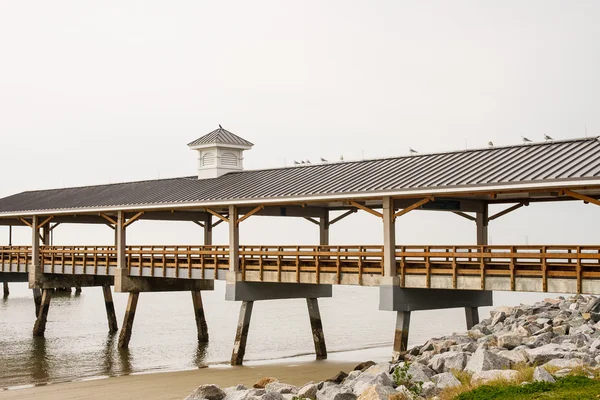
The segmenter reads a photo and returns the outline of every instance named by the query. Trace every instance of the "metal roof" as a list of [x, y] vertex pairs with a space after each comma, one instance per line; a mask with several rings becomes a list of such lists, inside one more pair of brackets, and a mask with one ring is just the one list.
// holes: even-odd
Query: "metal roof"
[[219, 124], [219, 128], [189, 143], [188, 146], [193, 146], [209, 144], [227, 144], [239, 146], [253, 146], [253, 143], [246, 140], [223, 128]]
[[232, 172], [217, 178], [200, 180], [195, 177], [189, 177], [26, 192], [0, 199], [0, 215], [20, 213], [27, 215], [46, 210], [83, 212], [109, 209], [174, 208], [187, 206], [245, 204], [281, 201], [306, 201], [322, 199], [332, 201], [353, 196], [363, 197], [380, 195], [435, 194], [452, 193], [458, 191], [495, 190], [502, 187], [526, 189], [532, 188], [565, 186], [584, 183], [600, 188], [600, 143], [597, 138], [590, 138], [471, 150], [370, 160], [328, 163], [284, 168]]

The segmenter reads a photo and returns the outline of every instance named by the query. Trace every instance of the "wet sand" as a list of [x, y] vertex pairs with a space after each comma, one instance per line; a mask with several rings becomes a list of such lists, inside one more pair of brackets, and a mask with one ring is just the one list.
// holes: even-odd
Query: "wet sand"
[[133, 399], [156, 400], [182, 400], [199, 385], [211, 383], [223, 387], [243, 384], [250, 387], [261, 378], [269, 376], [278, 378], [281, 382], [299, 385], [312, 381], [317, 382], [333, 376], [340, 371], [349, 372], [359, 363], [371, 359], [376, 362], [383, 361], [384, 354], [389, 354], [389, 348], [384, 351], [361, 351], [332, 356], [330, 360], [316, 361], [308, 361], [304, 358], [255, 363], [250, 363], [242, 367], [216, 366], [190, 371], [170, 372], [122, 376], [78, 382], [59, 383], [29, 388], [0, 391], [0, 399], [38, 400], [41, 398], [49, 400], [109, 399], [120, 400]]

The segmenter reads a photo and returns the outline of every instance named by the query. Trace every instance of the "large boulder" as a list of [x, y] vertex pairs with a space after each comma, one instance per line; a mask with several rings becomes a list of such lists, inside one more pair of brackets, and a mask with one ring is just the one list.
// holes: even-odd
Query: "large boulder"
[[226, 393], [216, 385], [212, 384], [206, 384], [200, 386], [193, 391], [185, 400], [197, 400], [201, 399], [214, 400], [221, 400], [226, 397]]
[[432, 357], [428, 365], [431, 369], [438, 373], [448, 372], [452, 370], [463, 370], [469, 360], [469, 354], [465, 352], [456, 353], [452, 352], [448, 352], [446, 353], [438, 354]]
[[255, 388], [260, 389], [264, 389], [266, 385], [272, 382], [276, 382], [279, 380], [273, 377], [265, 377], [263, 378], [262, 378], [252, 386]]
[[498, 346], [511, 350], [518, 346], [522, 344], [523, 338], [520, 334], [511, 332], [498, 336]]
[[346, 387], [333, 384], [325, 385], [322, 389], [317, 392], [316, 397], [317, 400], [356, 400], [357, 396], [352, 392], [352, 390]]
[[519, 364], [527, 364], [527, 359], [523, 353], [522, 349], [517, 348], [512, 350], [504, 350], [498, 351], [497, 355], [501, 357], [505, 358], [509, 360], [512, 367], [513, 366]]
[[556, 381], [555, 380], [552, 376], [545, 368], [537, 366], [534, 370], [533, 377], [533, 381], [536, 382], [548, 382], [553, 383]]
[[482, 371], [495, 370], [505, 369], [510, 367], [510, 360], [494, 353], [488, 350], [480, 349], [473, 354], [470, 359], [466, 365], [465, 370], [472, 373], [477, 373]]
[[259, 398], [261, 399], [259, 400], [286, 400], [286, 399], [281, 393], [275, 392], [267, 392]]
[[436, 384], [431, 381], [428, 381], [423, 383], [422, 388], [420, 395], [423, 397], [428, 398], [435, 396], [438, 390], [436, 386]]
[[276, 392], [282, 394], [297, 394], [299, 389], [295, 386], [283, 383], [277, 382], [271, 382], [264, 387], [268, 394], [268, 392]]
[[361, 400], [388, 400], [390, 395], [397, 394], [393, 387], [384, 386], [380, 385], [372, 385], [362, 392], [358, 399]]
[[563, 351], [559, 345], [555, 344], [549, 344], [536, 348], [523, 350], [526, 356], [531, 364], [540, 365], [554, 359], [564, 358], [567, 353]]
[[298, 397], [306, 399], [316, 400], [317, 388], [317, 386], [316, 385], [312, 383], [308, 383], [298, 389]]
[[512, 370], [490, 370], [486, 371], [482, 371], [474, 374], [471, 379], [471, 384], [475, 386], [489, 383], [495, 381], [500, 381], [513, 382], [517, 380], [520, 375], [518, 371]]
[[436, 384], [437, 389], [447, 389], [445, 388], [460, 386], [461, 384], [459, 380], [450, 372], [446, 372], [444, 373], [438, 374], [431, 377], [431, 381]]
[[366, 370], [372, 366], [376, 365], [376, 363], [372, 361], [367, 361], [359, 364], [352, 370], [356, 371], [360, 371], [362, 372]]
[[372, 375], [364, 373], [355, 380], [344, 386], [347, 387], [353, 391], [353, 393], [359, 396], [370, 386], [375, 385], [393, 388], [394, 384], [389, 376], [386, 372], [382, 372], [377, 375]]
[[411, 382], [425, 382], [429, 381], [432, 376], [435, 375], [435, 371], [425, 365], [418, 363], [410, 363], [407, 373], [412, 377], [410, 378]]

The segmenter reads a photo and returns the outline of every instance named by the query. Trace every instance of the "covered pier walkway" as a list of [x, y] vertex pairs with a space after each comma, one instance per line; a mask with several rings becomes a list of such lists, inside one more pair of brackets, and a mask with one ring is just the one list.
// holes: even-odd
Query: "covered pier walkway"
[[[110, 332], [118, 330], [111, 290], [130, 293], [120, 335], [120, 348], [129, 345], [139, 293], [154, 291], [191, 291], [200, 342], [209, 340], [200, 291], [213, 289], [215, 279], [226, 281], [226, 300], [241, 302], [240, 315], [231, 364], [242, 364], [254, 301], [306, 298], [317, 358], [325, 358], [327, 354], [317, 299], [332, 296], [332, 285], [379, 286], [381, 310], [396, 311], [396, 330], [394, 336], [394, 357], [399, 357], [406, 348], [411, 311], [464, 306], [468, 328], [478, 322], [478, 307], [491, 305], [493, 290], [600, 294], [600, 246], [568, 245], [488, 245], [488, 225], [498, 218], [539, 202], [585, 202], [593, 213], [600, 211], [600, 142], [595, 138], [571, 140], [433, 154], [250, 171], [243, 171], [242, 153], [253, 144], [221, 128], [188, 144], [198, 155], [198, 175], [192, 177], [26, 192], [0, 199], [0, 225], [30, 229], [31, 241], [23, 246], [0, 246], [0, 282], [26, 281], [34, 291], [37, 318], [33, 333], [43, 337], [53, 288], [75, 286], [101, 286], [104, 290]], [[396, 230], [405, 214], [423, 210], [452, 213], [473, 223], [473, 245], [435, 245], [409, 245], [396, 242]], [[246, 245], [238, 230], [247, 219], [261, 216], [304, 219], [318, 228], [314, 246]], [[140, 220], [193, 222], [204, 229], [204, 241], [195, 246], [166, 245], [131, 246], [127, 241], [127, 228]], [[330, 226], [358, 212], [367, 213], [381, 222], [384, 242], [379, 245], [330, 245]], [[114, 230], [114, 246], [53, 246], [50, 234], [63, 224], [103, 224]], [[228, 228], [228, 242], [221, 245], [213, 244], [212, 229], [221, 223]], [[490, 216], [490, 206], [505, 208]]]

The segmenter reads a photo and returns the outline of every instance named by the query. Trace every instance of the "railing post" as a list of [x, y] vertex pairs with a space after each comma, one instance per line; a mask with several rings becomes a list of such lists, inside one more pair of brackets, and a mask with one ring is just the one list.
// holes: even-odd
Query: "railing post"
[[240, 271], [239, 264], [239, 234], [238, 217], [238, 213], [237, 206], [231, 204], [229, 207], [229, 271], [236, 273]]

